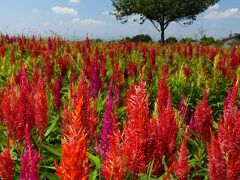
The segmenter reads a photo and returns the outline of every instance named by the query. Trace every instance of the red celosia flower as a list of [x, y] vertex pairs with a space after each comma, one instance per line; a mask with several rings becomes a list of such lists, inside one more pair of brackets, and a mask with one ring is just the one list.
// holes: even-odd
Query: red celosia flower
[[167, 102], [170, 91], [169, 91], [167, 83], [167, 75], [164, 71], [164, 68], [162, 71], [162, 77], [160, 78], [158, 88], [159, 88], [157, 96], [158, 98], [157, 97], [158, 112], [158, 116], [161, 116], [162, 112], [163, 113], [167, 106]]
[[181, 148], [180, 147], [179, 157], [176, 165], [175, 166], [175, 171], [174, 169], [175, 174], [178, 178], [178, 179], [182, 180], [187, 179], [188, 174], [189, 176], [190, 168], [188, 164], [188, 159], [187, 142], [187, 137], [184, 137]]
[[46, 82], [50, 82], [52, 78], [53, 73], [54, 71], [53, 72], [54, 65], [54, 61], [48, 56], [44, 58], [44, 66], [43, 64], [44, 68], [43, 66], [44, 70], [44, 77], [46, 81]]
[[58, 59], [57, 63], [58, 63], [60, 70], [62, 78], [66, 76], [64, 75], [66, 75], [68, 70], [70, 66], [69, 60], [67, 56], [60, 56]]
[[15, 114], [13, 113], [16, 105], [16, 100], [17, 98], [14, 90], [13, 87], [9, 87], [7, 93], [4, 97], [2, 101], [1, 107], [4, 120], [7, 127], [8, 136], [11, 138], [16, 137], [16, 130], [15, 123], [14, 123], [16, 119], [15, 118]]
[[237, 101], [238, 83], [237, 81], [232, 91], [229, 91], [228, 97], [225, 101], [224, 106], [224, 121], [220, 118], [218, 129], [218, 135], [216, 139], [212, 133], [211, 143], [208, 147], [208, 158], [209, 162], [208, 167], [210, 179], [240, 179], [240, 159], [239, 161], [240, 153], [239, 145], [240, 143], [240, 135], [239, 131], [240, 125], [240, 112], [237, 108]]
[[88, 178], [89, 167], [87, 153], [86, 155], [87, 150], [86, 139], [85, 141], [86, 135], [82, 122], [81, 110], [83, 107], [83, 100], [81, 99], [69, 117], [70, 118], [66, 127], [64, 137], [62, 144], [62, 155], [59, 167], [55, 161], [56, 172], [59, 177], [64, 180], [73, 179], [78, 179], [87, 180]]
[[194, 114], [194, 128], [196, 132], [199, 136], [202, 139], [206, 141], [210, 138], [210, 129], [214, 128], [213, 127], [213, 119], [211, 111], [211, 107], [208, 105], [207, 100], [207, 94], [205, 90], [203, 94], [203, 98], [197, 105]]
[[220, 145], [220, 144], [215, 138], [213, 134], [211, 136], [211, 146], [210, 144], [207, 148], [208, 152], [208, 165], [209, 175], [210, 179], [214, 180], [219, 179], [226, 179], [226, 166], [225, 162], [224, 155], [221, 150]]
[[13, 158], [12, 160], [10, 153], [9, 144], [7, 141], [6, 146], [4, 150], [0, 155], [0, 179], [7, 180], [12, 180], [12, 178], [15, 172], [14, 167], [14, 163]]
[[46, 94], [45, 85], [43, 81], [43, 78], [40, 76], [37, 81], [36, 87], [34, 89], [33, 99], [34, 103], [34, 110], [35, 122], [41, 137], [42, 139], [44, 136], [44, 131], [47, 127], [48, 121], [48, 113], [47, 115], [48, 109], [47, 98]]
[[175, 118], [174, 112], [172, 106], [170, 93], [166, 98], [167, 98], [167, 106], [165, 110], [164, 108], [160, 115], [156, 121], [156, 125], [154, 127], [155, 136], [154, 139], [154, 148], [155, 166], [154, 168], [156, 173], [159, 175], [163, 172], [162, 165], [162, 158], [165, 154], [166, 164], [170, 163], [175, 153], [175, 145], [177, 134], [177, 124]]
[[166, 73], [163, 73], [163, 74], [159, 82], [158, 92], [157, 97], [157, 102], [158, 118], [153, 121], [152, 122], [152, 130], [154, 142], [153, 144], [152, 151], [154, 151], [154, 172], [159, 175], [163, 174], [162, 161], [162, 157], [165, 155], [166, 162], [169, 163], [175, 153], [175, 145], [177, 134], [177, 124], [175, 118], [174, 112], [172, 106], [171, 96], [170, 91], [167, 85], [167, 78]]
[[126, 127], [124, 129], [123, 152], [123, 156], [126, 157], [126, 165], [129, 170], [134, 174], [141, 172], [146, 172], [146, 167], [149, 162], [150, 161], [146, 161], [145, 150], [145, 142], [147, 138], [147, 125], [149, 122], [149, 111], [148, 96], [146, 93], [146, 86], [144, 82], [141, 82], [137, 85], [132, 85], [127, 92], [126, 98], [125, 102], [127, 106], [127, 110], [128, 120]]
[[[72, 103], [73, 109], [75, 108], [81, 98], [83, 102], [83, 106], [80, 113], [81, 113], [82, 124], [88, 135], [88, 138], [91, 139], [96, 136], [96, 128], [98, 121], [98, 119], [95, 110], [95, 105], [92, 105], [91, 100], [90, 93], [90, 89], [86, 82], [86, 80], [84, 77], [81, 79], [76, 92], [74, 90], [72, 93]], [[62, 126], [64, 131], [65, 121], [68, 121], [68, 118], [64, 118], [64, 115], [63, 117], [63, 121]]]
[[31, 128], [35, 126], [35, 124], [34, 111], [32, 97], [32, 88], [30, 85], [27, 74], [25, 69], [21, 69], [19, 73], [15, 76], [15, 81], [17, 85], [17, 90], [15, 90], [13, 85], [9, 86], [5, 96], [3, 99], [2, 106], [3, 116], [7, 126], [8, 133], [12, 139], [13, 138], [14, 138], [18, 140], [22, 140], [24, 137], [24, 130], [27, 122]]
[[3, 110], [2, 104], [6, 89], [4, 88], [3, 87], [0, 91], [0, 124], [4, 119], [3, 115], [3, 111], [2, 108]]

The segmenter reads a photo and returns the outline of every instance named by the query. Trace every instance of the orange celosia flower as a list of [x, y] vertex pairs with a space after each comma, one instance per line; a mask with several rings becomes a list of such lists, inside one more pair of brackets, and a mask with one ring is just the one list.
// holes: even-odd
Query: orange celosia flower
[[112, 121], [114, 128], [115, 132], [111, 133], [109, 138], [110, 140], [110, 151], [106, 153], [106, 157], [103, 162], [102, 165], [101, 173], [104, 178], [110, 180], [119, 180], [123, 179], [124, 175], [123, 164], [123, 160], [121, 155], [121, 151], [120, 138], [121, 135], [116, 122], [114, 115], [112, 113]]
[[69, 121], [65, 125], [65, 133], [63, 138], [62, 149], [62, 155], [59, 167], [55, 161], [56, 172], [59, 177], [63, 180], [72, 180], [79, 179], [83, 180], [88, 179], [89, 166], [88, 162], [88, 158], [86, 153], [87, 151], [87, 147], [85, 137], [86, 139], [86, 134], [82, 124], [82, 120], [81, 111], [83, 107], [83, 102], [82, 97], [74, 110], [69, 117]]

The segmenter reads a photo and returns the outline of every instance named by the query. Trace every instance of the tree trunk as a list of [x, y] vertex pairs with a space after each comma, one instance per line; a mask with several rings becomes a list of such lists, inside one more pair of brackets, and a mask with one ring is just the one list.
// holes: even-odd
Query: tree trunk
[[161, 35], [161, 42], [164, 43], [165, 41], [165, 31], [164, 24], [160, 24], [161, 28], [161, 33], [160, 31]]

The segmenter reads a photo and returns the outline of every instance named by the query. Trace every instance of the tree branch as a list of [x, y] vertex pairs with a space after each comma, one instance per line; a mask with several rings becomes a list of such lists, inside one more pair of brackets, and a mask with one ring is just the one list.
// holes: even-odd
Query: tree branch
[[166, 29], [171, 22], [170, 21], [166, 21], [168, 22], [165, 22], [164, 27], [164, 31]]
[[154, 22], [155, 21], [151, 20], [150, 21], [158, 32], [162, 32], [161, 31]]

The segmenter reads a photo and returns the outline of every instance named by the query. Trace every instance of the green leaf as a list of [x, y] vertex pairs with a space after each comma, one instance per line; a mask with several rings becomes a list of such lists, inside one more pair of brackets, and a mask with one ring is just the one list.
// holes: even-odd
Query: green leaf
[[148, 177], [146, 174], [140, 173], [139, 172], [138, 176], [140, 180], [147, 180], [147, 176]]
[[89, 159], [90, 159], [91, 163], [95, 164], [95, 165], [98, 171], [99, 170], [101, 169], [101, 163], [99, 157], [92, 154], [88, 152], [87, 154]]
[[90, 180], [96, 180], [98, 176], [98, 173], [96, 169], [90, 174]]
[[57, 175], [50, 173], [46, 173], [48, 172], [44, 173], [45, 177], [50, 180], [60, 180], [60, 179]]
[[59, 145], [53, 145], [49, 144], [46, 146], [47, 145], [43, 145], [44, 148], [51, 153], [57, 156], [61, 157], [61, 146]]
[[118, 116], [122, 114], [126, 111], [127, 107], [121, 107], [117, 109], [117, 114]]
[[52, 117], [53, 119], [51, 124], [45, 133], [45, 137], [46, 137], [51, 133], [53, 132], [56, 126], [58, 119], [59, 118], [54, 116]]
[[147, 171], [147, 177], [148, 179], [151, 178], [153, 168], [154, 162], [154, 160], [152, 160], [149, 165]]

